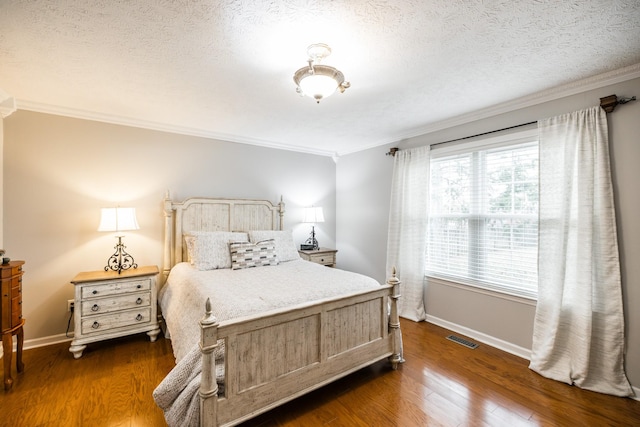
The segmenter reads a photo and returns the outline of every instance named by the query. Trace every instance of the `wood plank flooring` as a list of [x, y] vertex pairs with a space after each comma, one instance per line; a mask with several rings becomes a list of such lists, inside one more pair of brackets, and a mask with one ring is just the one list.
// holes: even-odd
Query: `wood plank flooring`
[[[245, 423], [243, 427], [262, 426], [448, 426], [640, 426], [640, 402], [591, 392], [546, 379], [529, 370], [527, 361], [482, 344], [476, 349], [472, 350], [446, 339], [449, 331], [427, 323], [416, 323], [402, 319], [406, 363], [393, 372], [386, 362], [380, 362]], [[0, 391], [0, 426], [166, 426], [162, 413], [155, 405], [150, 393], [174, 365], [170, 342], [160, 337], [156, 343], [150, 343], [146, 335], [140, 335], [89, 345], [81, 359], [75, 360], [68, 350], [68, 343], [27, 350], [24, 354], [25, 372], [18, 375], [13, 365], [14, 387], [8, 392]]]

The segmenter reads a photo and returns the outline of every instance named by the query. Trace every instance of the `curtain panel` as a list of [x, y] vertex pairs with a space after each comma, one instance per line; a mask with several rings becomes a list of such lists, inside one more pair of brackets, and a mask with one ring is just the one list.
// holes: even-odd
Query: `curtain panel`
[[394, 158], [388, 237], [387, 260], [387, 277], [390, 277], [391, 269], [395, 266], [398, 277], [401, 281], [401, 292], [402, 296], [399, 300], [399, 315], [415, 321], [420, 321], [426, 318], [424, 302], [426, 237], [428, 221], [428, 212], [427, 208], [429, 184], [430, 146], [416, 148], [397, 151]]
[[624, 325], [621, 284], [613, 194], [611, 178], [606, 113], [599, 106], [577, 112], [538, 121], [540, 160], [539, 253], [538, 267], [539, 285], [530, 368], [543, 376], [594, 391], [620, 396], [628, 396], [633, 394], [624, 370]]

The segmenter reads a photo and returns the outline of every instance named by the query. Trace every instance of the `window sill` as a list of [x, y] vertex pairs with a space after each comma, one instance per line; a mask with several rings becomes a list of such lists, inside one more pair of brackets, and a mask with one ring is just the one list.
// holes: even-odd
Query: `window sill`
[[517, 295], [504, 290], [491, 289], [480, 285], [469, 283], [464, 283], [445, 278], [432, 275], [426, 275], [426, 278], [429, 282], [441, 285], [473, 292], [494, 297], [532, 306], [537, 306], [537, 298], [532, 296]]

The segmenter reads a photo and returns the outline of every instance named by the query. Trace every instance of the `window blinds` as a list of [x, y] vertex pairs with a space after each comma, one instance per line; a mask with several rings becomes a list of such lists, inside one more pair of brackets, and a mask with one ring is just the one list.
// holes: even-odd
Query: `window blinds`
[[537, 292], [538, 190], [538, 154], [537, 133], [528, 131], [516, 135], [466, 143], [433, 150], [431, 162], [429, 217], [426, 263], [427, 275], [496, 290], [535, 299]]

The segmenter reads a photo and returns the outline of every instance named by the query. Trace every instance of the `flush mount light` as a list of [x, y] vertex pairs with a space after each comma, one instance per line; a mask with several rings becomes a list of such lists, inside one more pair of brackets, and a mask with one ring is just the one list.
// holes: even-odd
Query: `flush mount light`
[[308, 60], [308, 66], [301, 68], [295, 72], [293, 79], [297, 86], [296, 91], [301, 94], [314, 98], [318, 104], [321, 99], [325, 98], [331, 95], [338, 89], [342, 93], [346, 89], [350, 87], [350, 83], [344, 81], [344, 76], [342, 72], [333, 67], [319, 64], [322, 60], [331, 54], [330, 46], [320, 43], [311, 45], [307, 48]]

